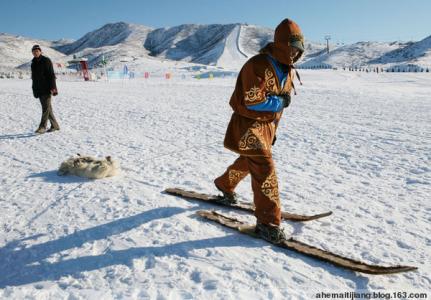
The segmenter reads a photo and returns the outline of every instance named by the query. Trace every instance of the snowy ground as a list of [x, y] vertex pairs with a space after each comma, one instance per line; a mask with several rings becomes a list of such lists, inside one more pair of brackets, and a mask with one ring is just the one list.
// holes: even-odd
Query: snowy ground
[[[177, 186], [207, 192], [215, 192], [212, 182], [237, 156], [221, 147], [230, 112], [228, 101], [233, 89], [234, 79], [194, 80], [167, 80], [159, 79], [110, 82], [58, 82], [60, 94], [54, 101], [54, 110], [60, 122], [61, 131], [37, 136], [33, 135], [40, 117], [40, 104], [31, 94], [31, 82], [24, 80], [0, 80], [0, 298], [15, 299], [114, 299], [266, 299], [313, 298], [317, 292], [415, 291], [428, 292], [431, 285], [431, 208], [429, 200], [431, 192], [431, 76], [427, 74], [373, 74], [326, 71], [302, 71], [304, 86], [300, 87], [280, 126], [274, 152], [284, 210], [300, 213], [315, 213], [333, 209], [333, 217], [302, 224], [284, 222], [285, 229], [297, 239], [334, 252], [371, 263], [414, 265], [420, 267], [417, 272], [386, 276], [369, 276], [344, 270], [270, 245], [201, 220], [193, 215], [197, 209], [211, 209], [209, 205], [190, 202], [161, 193], [165, 188]], [[122, 173], [117, 177], [94, 181], [71, 177], [58, 177], [55, 172], [60, 163], [75, 153], [103, 156], [110, 155], [121, 163]], [[249, 178], [237, 190], [246, 199], [251, 199]], [[252, 223], [255, 218], [238, 212], [228, 212]]]

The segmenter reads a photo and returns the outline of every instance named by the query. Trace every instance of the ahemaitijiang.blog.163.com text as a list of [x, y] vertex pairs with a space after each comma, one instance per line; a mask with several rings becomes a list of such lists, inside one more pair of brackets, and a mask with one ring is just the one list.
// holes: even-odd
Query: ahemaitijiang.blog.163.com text
[[430, 299], [427, 292], [404, 292], [400, 291], [396, 292], [375, 292], [319, 292], [315, 294], [315, 299], [349, 299], [353, 300], [360, 299]]

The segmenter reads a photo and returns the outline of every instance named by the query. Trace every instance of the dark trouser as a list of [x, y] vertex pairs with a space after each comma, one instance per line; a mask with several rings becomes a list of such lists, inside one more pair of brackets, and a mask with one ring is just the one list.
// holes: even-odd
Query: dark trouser
[[247, 156], [240, 156], [226, 171], [223, 175], [215, 179], [216, 186], [226, 192], [233, 192], [238, 183], [250, 173], [252, 180], [252, 188], [254, 195], [255, 215], [258, 222], [265, 224], [271, 223], [279, 226], [281, 222], [281, 212], [278, 187], [278, 182], [272, 157], [255, 156], [251, 157]]
[[51, 95], [44, 95], [44, 96], [39, 97], [42, 108], [42, 114], [41, 121], [39, 127], [40, 128], [46, 128], [48, 119], [49, 119], [50, 123], [51, 123], [51, 127], [55, 128], [59, 128], [58, 122], [57, 122], [53, 113], [52, 107], [51, 104]]

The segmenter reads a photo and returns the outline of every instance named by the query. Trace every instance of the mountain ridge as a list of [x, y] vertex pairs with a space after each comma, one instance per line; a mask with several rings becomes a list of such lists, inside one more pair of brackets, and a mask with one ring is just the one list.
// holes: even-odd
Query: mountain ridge
[[[189, 24], [160, 28], [152, 28], [144, 25], [120, 22], [106, 24], [97, 29], [87, 33], [77, 40], [68, 40], [46, 41], [16, 36], [5, 34], [0, 34], [0, 55], [6, 58], [6, 63], [1, 63], [0, 67], [15, 67], [27, 68], [31, 57], [28, 53], [32, 43], [40, 43], [46, 54], [59, 62], [66, 62], [74, 56], [87, 58], [91, 67], [99, 67], [103, 57], [111, 64], [116, 65], [127, 62], [134, 62], [144, 64], [149, 59], [179, 61], [220, 67], [225, 69], [238, 70], [252, 56], [256, 54], [267, 43], [272, 41], [274, 30], [269, 28], [241, 23], [201, 25], [197, 24]], [[331, 52], [326, 53], [326, 44], [305, 41], [306, 53], [297, 65], [301, 67], [340, 67], [372, 65], [392, 66], [390, 65], [414, 64], [426, 67], [431, 66], [431, 35], [420, 41], [404, 43], [398, 42], [361, 42], [340, 46], [331, 45]], [[13, 50], [18, 47], [18, 51]], [[19, 53], [18, 57], [15, 52]]]

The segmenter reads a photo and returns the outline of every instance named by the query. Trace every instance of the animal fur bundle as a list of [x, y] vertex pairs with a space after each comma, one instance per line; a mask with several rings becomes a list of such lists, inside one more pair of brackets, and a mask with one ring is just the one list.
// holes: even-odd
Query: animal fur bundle
[[90, 156], [82, 156], [78, 153], [77, 156], [72, 157], [62, 163], [57, 174], [61, 176], [66, 175], [74, 175], [87, 178], [94, 179], [98, 179], [106, 177], [114, 176], [118, 173], [119, 167], [118, 163], [109, 156], [102, 159], [98, 159]]

